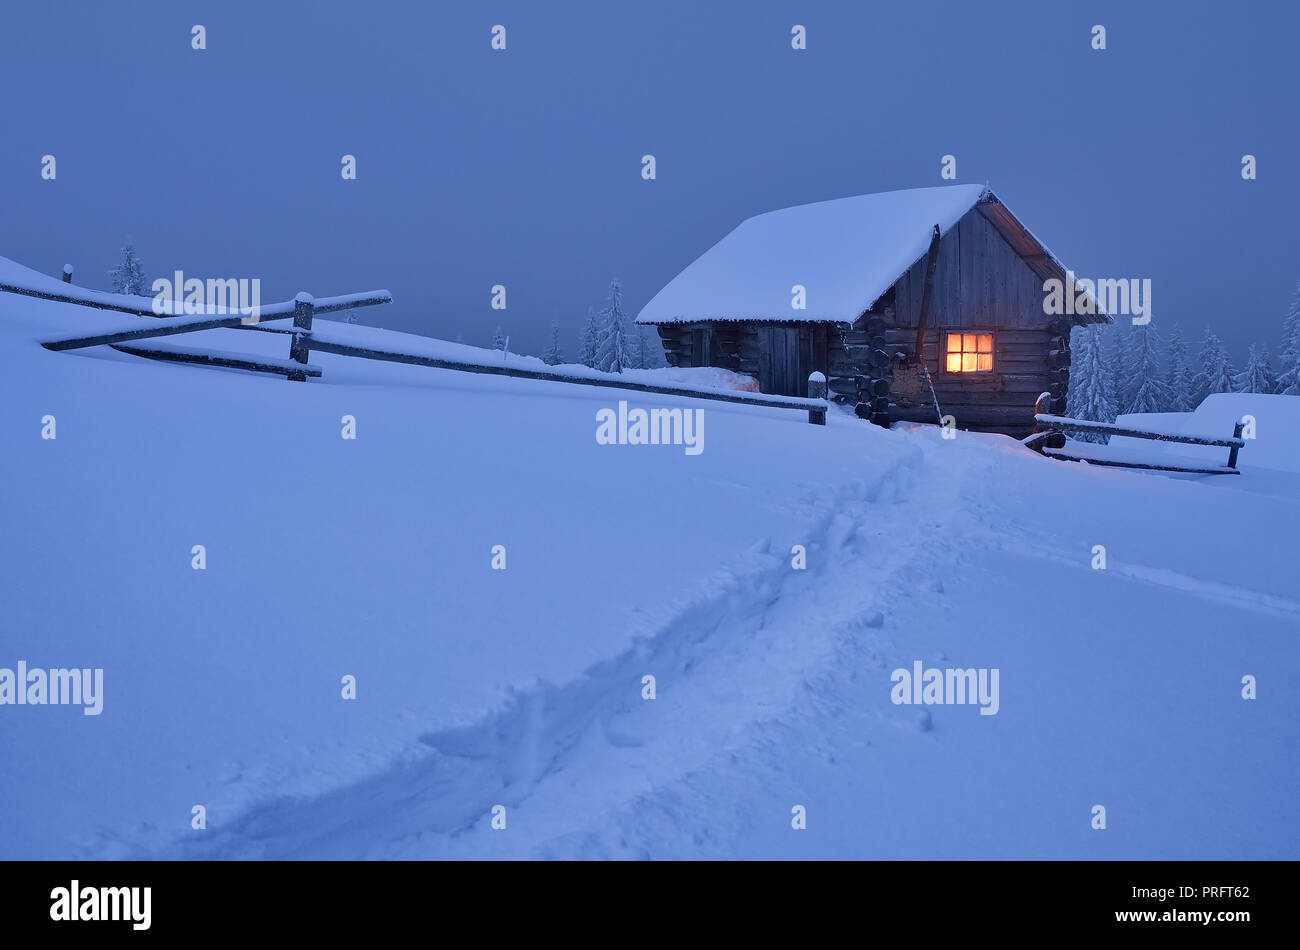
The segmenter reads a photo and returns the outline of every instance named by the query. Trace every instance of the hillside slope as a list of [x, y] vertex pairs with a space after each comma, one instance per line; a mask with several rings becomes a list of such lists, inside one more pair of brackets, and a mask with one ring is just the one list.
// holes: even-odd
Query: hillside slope
[[[236, 371], [153, 363], [103, 349], [48, 353], [35, 339], [123, 319], [0, 294], [1, 480], [0, 667], [103, 667], [103, 714], [51, 706], [0, 706], [0, 856], [634, 857], [1297, 857], [1299, 600], [1290, 550], [1300, 532], [1300, 477], [1255, 479], [1246, 448], [1239, 479], [1183, 479], [1050, 462], [1001, 437], [871, 427], [836, 411], [823, 429], [799, 412], [633, 394], [630, 405], [703, 408], [705, 449], [597, 444], [596, 411], [617, 406], [617, 391], [312, 356], [324, 378], [301, 385]], [[1000, 707], [892, 704], [891, 671], [913, 665], [999, 669]], [[280, 335], [213, 329], [185, 342], [283, 357], [288, 342]], [[1259, 699], [1240, 698], [1244, 674], [1259, 677]], [[1094, 804], [1107, 807], [1107, 830], [1089, 828]], [[807, 807], [807, 830], [791, 830], [793, 806]], [[207, 829], [191, 829], [192, 806], [207, 808]], [[793, 546], [807, 548], [807, 570], [791, 569]], [[506, 546], [507, 570], [492, 570], [493, 546]], [[356, 676], [357, 699], [340, 697], [343, 676]], [[354, 416], [358, 438], [341, 439], [342, 416]], [[494, 805], [506, 806], [506, 830], [491, 829]], [[40, 438], [45, 415], [57, 418], [57, 439]], [[641, 699], [644, 675], [656, 677], [657, 699]], [[1091, 569], [1096, 544], [1107, 547], [1107, 569]], [[197, 544], [206, 546], [206, 571], [190, 568]]]

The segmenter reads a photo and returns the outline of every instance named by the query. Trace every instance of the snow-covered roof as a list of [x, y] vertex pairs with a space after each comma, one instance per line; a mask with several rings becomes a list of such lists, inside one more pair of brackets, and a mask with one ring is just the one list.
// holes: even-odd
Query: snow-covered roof
[[[676, 276], [638, 313], [637, 324], [662, 324], [701, 321], [731, 321], [852, 322], [873, 305], [927, 251], [935, 223], [943, 235], [982, 200], [997, 201], [983, 185], [954, 185], [869, 194], [815, 203], [760, 214], [745, 221]], [[1015, 229], [1012, 245], [1041, 276], [1064, 276], [1064, 267], [1008, 211], [993, 222], [1001, 229]], [[806, 287], [806, 310], [792, 310], [792, 287]]]

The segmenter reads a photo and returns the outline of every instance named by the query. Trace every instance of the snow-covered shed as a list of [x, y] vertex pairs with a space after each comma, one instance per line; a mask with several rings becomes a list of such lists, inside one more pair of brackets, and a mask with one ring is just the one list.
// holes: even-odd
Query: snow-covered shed
[[1054, 412], [1063, 412], [1069, 376], [1069, 338], [1072, 325], [1111, 321], [1089, 294], [1079, 298], [1085, 313], [1051, 313], [1045, 303], [1052, 279], [1067, 287], [1066, 268], [986, 187], [955, 185], [857, 196], [779, 210], [749, 218], [680, 273], [643, 308], [636, 322], [656, 326], [671, 366], [718, 366], [757, 377], [762, 392], [806, 396], [808, 375], [817, 370], [828, 376], [831, 397], [879, 425], [899, 421], [937, 422], [934, 401], [962, 427], [1020, 435], [1030, 431], [1036, 396], [1051, 392]]

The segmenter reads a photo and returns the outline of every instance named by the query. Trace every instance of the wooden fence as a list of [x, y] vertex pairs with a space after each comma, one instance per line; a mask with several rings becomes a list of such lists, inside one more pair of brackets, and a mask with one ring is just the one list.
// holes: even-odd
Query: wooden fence
[[[390, 348], [359, 345], [343, 339], [330, 339], [330, 334], [312, 326], [317, 314], [392, 302], [387, 290], [319, 299], [302, 292], [295, 299], [263, 307], [253, 323], [248, 315], [214, 308], [204, 314], [159, 318], [157, 322], [135, 323], [90, 334], [44, 340], [41, 345], [55, 352], [104, 345], [134, 356], [163, 361], [225, 367], [284, 376], [294, 382], [322, 376], [321, 368], [307, 362], [313, 350], [342, 356], [475, 373], [608, 388], [776, 408], [806, 411], [811, 424], [825, 425], [828, 406], [825, 376], [816, 372], [809, 377], [809, 398], [778, 396], [737, 391], [703, 390], [630, 381], [615, 376], [589, 377], [504, 365], [498, 366], [417, 354]], [[281, 333], [290, 337], [288, 360], [276, 360], [232, 352], [137, 342], [217, 328], [229, 328]], [[0, 284], [0, 291], [151, 317], [159, 317], [142, 297], [137, 305], [118, 295], [78, 296], [66, 293]], [[269, 327], [264, 324], [292, 318], [292, 327]]]
[[[1210, 475], [1240, 474], [1237, 464], [1238, 452], [1246, 444], [1242, 438], [1243, 422], [1236, 422], [1231, 438], [1150, 431], [1112, 424], [1056, 416], [1046, 412], [1052, 396], [1044, 392], [1036, 401], [1034, 434], [1023, 440], [1024, 444], [1051, 458], [1070, 461], [1084, 461], [1095, 465]], [[1223, 466], [1192, 466], [1110, 458], [1064, 447], [1066, 431], [1100, 434], [1202, 446], [1223, 447], [1229, 450], [1227, 464]]]
[[777, 408], [808, 411], [810, 423], [824, 425], [828, 404], [825, 398], [825, 377], [815, 372], [809, 379], [809, 398], [779, 396], [738, 391], [704, 390], [637, 382], [621, 379], [614, 375], [603, 377], [584, 377], [507, 365], [491, 365], [409, 353], [394, 349], [359, 346], [355, 344], [331, 339], [319, 333], [308, 333], [303, 336], [301, 346], [303, 355], [312, 350], [350, 357], [415, 365], [473, 373], [583, 385]]

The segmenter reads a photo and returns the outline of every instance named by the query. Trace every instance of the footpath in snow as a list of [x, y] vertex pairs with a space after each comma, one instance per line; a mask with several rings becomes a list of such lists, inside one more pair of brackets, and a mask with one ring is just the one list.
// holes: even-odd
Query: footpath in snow
[[[705, 447], [598, 445], [595, 414], [625, 398], [615, 391], [312, 355], [325, 375], [305, 385], [234, 371], [149, 362], [101, 348], [54, 354], [35, 345], [40, 335], [91, 326], [78, 308], [0, 295], [0, 421], [10, 451], [0, 458], [3, 603], [0, 663], [104, 668], [104, 713], [49, 706], [0, 708], [0, 750], [16, 767], [0, 777], [0, 852], [8, 856], [413, 857], [1295, 857], [1300, 836], [1295, 674], [1300, 662], [1300, 599], [1289, 549], [1300, 532], [1300, 475], [1254, 467], [1248, 445], [1237, 479], [1175, 478], [1048, 461], [1004, 438], [906, 427], [884, 432], [837, 411], [819, 428], [801, 412], [628, 393], [630, 405], [703, 408]], [[893, 705], [890, 674], [914, 664], [999, 670], [999, 707]], [[283, 358], [283, 335], [219, 329], [184, 338], [198, 345]], [[1259, 677], [1258, 699], [1240, 698], [1244, 674]], [[1110, 816], [1104, 833], [1089, 826], [1096, 803]], [[341, 698], [341, 677], [356, 677], [357, 699]], [[45, 415], [57, 418], [57, 440], [40, 438]], [[791, 829], [793, 807], [805, 807], [807, 830]], [[206, 570], [192, 570], [193, 545], [204, 545]], [[207, 828], [191, 828], [193, 806], [206, 808]], [[342, 439], [343, 416], [354, 418], [356, 439]]]

